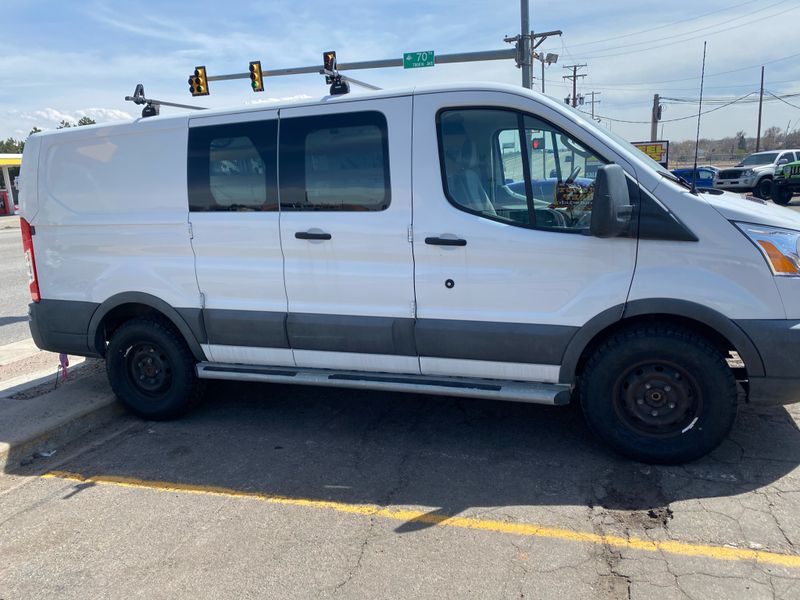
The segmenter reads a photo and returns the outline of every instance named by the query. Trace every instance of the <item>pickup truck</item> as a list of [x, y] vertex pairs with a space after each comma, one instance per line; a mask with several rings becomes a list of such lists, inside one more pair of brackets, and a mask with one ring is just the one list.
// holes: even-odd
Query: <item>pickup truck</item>
[[800, 193], [800, 160], [780, 165], [776, 170], [772, 184], [771, 196], [774, 202], [781, 205], [786, 205], [790, 203], [792, 196], [796, 193]]
[[736, 167], [720, 170], [714, 186], [719, 189], [743, 193], [750, 193], [762, 199], [769, 199], [771, 195], [772, 181], [777, 167], [800, 159], [800, 150], [777, 150], [751, 154], [741, 161]]

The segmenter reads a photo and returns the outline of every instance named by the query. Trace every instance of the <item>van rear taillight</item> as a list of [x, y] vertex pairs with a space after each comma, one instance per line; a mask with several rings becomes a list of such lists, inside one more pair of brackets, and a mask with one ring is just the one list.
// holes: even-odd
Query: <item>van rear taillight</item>
[[20, 224], [22, 236], [23, 248], [27, 264], [29, 281], [29, 289], [33, 302], [39, 303], [41, 298], [39, 288], [36, 267], [32, 236], [33, 232], [31, 226], [24, 218], [20, 218]]

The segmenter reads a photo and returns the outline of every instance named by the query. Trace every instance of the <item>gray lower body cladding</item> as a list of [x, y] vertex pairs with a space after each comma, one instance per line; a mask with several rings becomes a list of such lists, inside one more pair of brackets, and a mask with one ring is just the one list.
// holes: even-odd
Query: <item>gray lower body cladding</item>
[[[579, 328], [566, 326], [432, 319], [422, 319], [250, 311], [240, 311], [216, 309], [175, 309], [198, 343], [238, 346], [411, 356], [559, 365], [565, 350]], [[79, 355], [100, 356], [94, 347], [94, 332], [90, 331], [90, 321], [100, 305], [94, 303], [58, 300], [43, 300], [29, 308], [31, 330], [35, 341], [40, 348]]]
[[[429, 357], [552, 365], [560, 365], [569, 346], [581, 328], [566, 326], [453, 320], [280, 313], [187, 308], [176, 310], [183, 329], [194, 337], [193, 343], [274, 348], [288, 348], [323, 351]], [[759, 390], [766, 390], [773, 403], [786, 403], [800, 400], [800, 372], [796, 358], [800, 353], [800, 321], [780, 320], [740, 320], [728, 323], [747, 336], [763, 361], [764, 373], [751, 378], [752, 397], [760, 396]], [[101, 305], [89, 302], [44, 299], [29, 306], [31, 333], [37, 346], [46, 350], [84, 356], [99, 356], [90, 323]]]

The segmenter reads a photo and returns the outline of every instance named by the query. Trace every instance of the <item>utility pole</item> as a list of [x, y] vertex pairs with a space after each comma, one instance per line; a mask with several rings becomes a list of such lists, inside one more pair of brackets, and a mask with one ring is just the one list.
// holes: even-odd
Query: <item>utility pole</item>
[[600, 100], [595, 100], [595, 96], [598, 95], [597, 96], [601, 95], [601, 92], [597, 92], [593, 91], [589, 94], [591, 94], [591, 98], [592, 98], [590, 102], [591, 106], [591, 117], [594, 121], [595, 117], [595, 109], [594, 111], [595, 104], [597, 104], [601, 102]]
[[761, 73], [760, 96], [759, 100], [758, 121], [757, 131], [756, 148], [755, 152], [759, 152], [760, 148], [761, 127], [762, 119], [762, 107], [763, 103], [764, 83], [764, 65], [761, 68]]
[[[521, 33], [515, 36], [503, 38], [505, 42], [515, 44], [517, 67], [522, 69], [522, 86], [530, 90], [533, 85], [533, 60], [538, 57], [535, 51], [550, 35], [562, 35], [562, 30], [549, 31], [537, 34], [530, 30], [529, 5], [529, 0], [521, 0]], [[548, 53], [546, 57], [550, 59], [547, 64], [555, 63], [559, 55]], [[542, 67], [544, 75], [544, 62]]]
[[658, 138], [658, 123], [661, 118], [661, 113], [662, 111], [660, 103], [660, 98], [659, 94], [654, 94], [652, 111], [651, 112], [651, 126], [650, 141], [656, 141]]
[[588, 65], [584, 64], [580, 64], [576, 65], [565, 65], [564, 68], [567, 69], [572, 69], [572, 75], [563, 76], [563, 79], [572, 80], [572, 107], [577, 107], [577, 79], [580, 78], [586, 77], [586, 74], [577, 74], [578, 69], [584, 68]]
[[522, 85], [529, 90], [532, 86], [531, 59], [532, 58], [530, 29], [529, 8], [529, 0], [521, 0], [521, 31], [520, 35], [521, 53]]
[[541, 80], [541, 90], [544, 95], [545, 91], [545, 65], [550, 65], [557, 62], [559, 55], [549, 52], [545, 54], [536, 52], [535, 50], [548, 36], [554, 34], [561, 35], [561, 31], [556, 31], [554, 32], [546, 32], [542, 34], [532, 35], [532, 42], [535, 42], [532, 49], [533, 51], [533, 59], [538, 60], [541, 64], [541, 69], [542, 73]]
[[545, 61], [541, 61], [541, 89], [543, 95], [545, 92]]

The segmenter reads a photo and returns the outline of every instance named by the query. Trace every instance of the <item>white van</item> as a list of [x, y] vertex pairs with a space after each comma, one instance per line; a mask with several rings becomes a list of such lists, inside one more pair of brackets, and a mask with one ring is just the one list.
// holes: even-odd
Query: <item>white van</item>
[[228, 379], [406, 391], [553, 404], [579, 402], [593, 431], [620, 453], [645, 461], [672, 463], [692, 460], [714, 449], [732, 428], [739, 396], [778, 402], [800, 401], [800, 214], [714, 189], [693, 194], [682, 182], [627, 143], [553, 99], [513, 86], [468, 84], [335, 97], [292, 104], [148, 118], [125, 124], [76, 128], [32, 136], [26, 145], [22, 171], [23, 238], [31, 269], [30, 329], [40, 349], [105, 358], [112, 388], [124, 405], [149, 420], [175, 417], [199, 397], [202, 379]]

